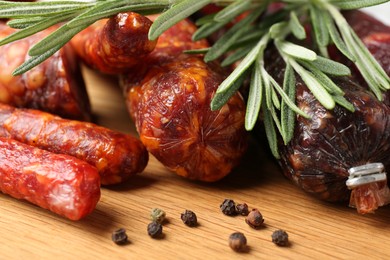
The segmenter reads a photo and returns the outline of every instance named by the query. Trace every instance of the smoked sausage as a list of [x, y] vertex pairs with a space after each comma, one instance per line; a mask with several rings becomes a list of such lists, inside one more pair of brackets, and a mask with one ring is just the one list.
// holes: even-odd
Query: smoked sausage
[[[372, 212], [379, 206], [389, 203], [390, 199], [386, 182], [380, 182], [374, 187], [364, 186], [349, 190], [346, 184], [349, 176], [349, 169], [372, 163], [382, 163], [385, 169], [390, 170], [390, 108], [387, 102], [381, 102], [369, 91], [367, 86], [355, 71], [351, 77], [335, 79], [337, 83], [345, 93], [345, 98], [355, 106], [355, 112], [350, 112], [337, 105], [333, 111], [326, 110], [314, 97], [302, 81], [298, 79], [296, 86], [296, 102], [301, 109], [310, 115], [312, 119], [306, 119], [297, 115], [294, 137], [287, 146], [280, 145], [281, 157], [280, 164], [285, 175], [308, 193], [327, 201], [350, 201], [350, 205], [357, 207], [358, 213], [367, 213]], [[367, 21], [367, 16], [362, 14], [359, 19], [351, 22], [358, 35], [363, 38], [365, 43], [371, 42], [366, 39], [376, 38], [377, 32], [371, 35], [368, 31], [378, 29], [379, 25]], [[367, 45], [381, 64], [389, 64], [390, 56], [382, 54], [388, 52], [389, 45], [377, 40], [372, 46]], [[268, 69], [272, 75], [280, 81], [283, 74], [280, 69], [282, 60], [269, 53], [268, 59], [275, 61]], [[390, 29], [382, 26], [388, 34]], [[340, 61], [346, 61], [341, 56]]]
[[[207, 48], [209, 44], [205, 40], [193, 42], [192, 35], [196, 30], [196, 26], [186, 18], [174, 26], [160, 36], [152, 52], [143, 57], [138, 54], [137, 65], [120, 76], [120, 83], [125, 95], [129, 112], [134, 120], [142, 142], [155, 157], [167, 167], [178, 174], [187, 178], [211, 182], [223, 178], [237, 165], [247, 146], [247, 137], [244, 127], [245, 104], [243, 98], [238, 94], [234, 95], [228, 103], [219, 111], [210, 111], [210, 102], [218, 86], [222, 81], [224, 77], [222, 70], [213, 65], [208, 65], [198, 56], [191, 56], [183, 54], [183, 50]], [[100, 65], [100, 58], [95, 58], [99, 53], [99, 49], [105, 47], [104, 42], [97, 39], [110, 37], [106, 28], [110, 27], [117, 28], [113, 23], [118, 23], [119, 19], [110, 19], [106, 25], [96, 25], [91, 30], [95, 33], [83, 35], [84, 39], [79, 41], [80, 49], [89, 48], [87, 63], [103, 72], [117, 74], [117, 70], [107, 71], [105, 65]], [[115, 52], [107, 52], [106, 59], [116, 60]], [[154, 20], [158, 16], [149, 16], [150, 20]], [[89, 41], [95, 41], [96, 45], [91, 45]]]
[[19, 109], [6, 105], [0, 104], [0, 136], [14, 139], [27, 144], [59, 154], [67, 154], [86, 161], [97, 168], [101, 177], [101, 181], [102, 185], [114, 184], [123, 182], [131, 176], [144, 170], [148, 161], [148, 154], [142, 143], [136, 138], [130, 135], [121, 133], [90, 123], [73, 120], [64, 119], [41, 111], [29, 109]]
[[100, 198], [100, 177], [96, 168], [85, 162], [71, 156], [60, 154], [56, 154], [6, 138], [0, 137], [0, 190], [4, 193], [18, 199], [23, 199], [72, 220], [78, 220], [84, 217], [93, 211]]
[[184, 56], [159, 68], [152, 68], [138, 87], [131, 88], [128, 97], [128, 102], [135, 118], [136, 126], [142, 142], [153, 155], [167, 167], [179, 175], [192, 179], [210, 182], [219, 180], [228, 174], [238, 163], [246, 148], [246, 133], [244, 127], [245, 106], [241, 95], [234, 95], [219, 111], [211, 111], [210, 102], [218, 86], [223, 78], [209, 67], [201, 58]]
[[71, 40], [71, 44], [84, 62], [91, 67], [101, 72], [109, 74], [117, 74], [125, 72], [139, 63], [139, 60], [143, 58], [154, 49], [156, 42], [148, 40], [148, 32], [152, 22], [144, 16], [131, 12], [126, 13], [120, 13], [110, 19], [100, 20], [79, 33]]
[[[27, 53], [29, 48], [47, 35], [56, 28], [52, 27], [36, 34], [15, 42], [0, 46], [0, 102], [8, 104], [17, 107], [24, 107], [37, 109], [49, 112], [67, 118], [90, 121], [91, 117], [90, 105], [88, 96], [75, 53], [69, 44], [66, 45], [44, 62], [27, 72], [19, 76], [12, 76], [12, 72], [20, 65], [29, 58]], [[8, 27], [4, 22], [0, 21], [0, 39], [11, 34], [17, 30]]]
[[183, 50], [205, 48], [209, 46], [206, 41], [192, 42], [191, 37], [197, 28], [188, 20], [183, 20], [161, 35], [158, 40], [155, 50], [137, 66], [137, 69], [121, 76], [121, 84], [125, 92], [128, 109], [135, 122], [141, 140], [150, 152], [169, 169], [181, 176], [191, 179], [209, 182], [217, 181], [227, 175], [239, 162], [247, 147], [247, 135], [244, 127], [245, 105], [244, 101], [240, 94], [236, 94], [218, 111], [211, 111], [210, 104], [217, 88], [224, 78], [224, 74], [215, 66], [206, 64], [201, 57], [182, 54]]

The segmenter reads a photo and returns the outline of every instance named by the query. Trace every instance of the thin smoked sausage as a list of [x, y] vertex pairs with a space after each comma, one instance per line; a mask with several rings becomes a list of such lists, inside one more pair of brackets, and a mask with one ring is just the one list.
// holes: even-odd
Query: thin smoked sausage
[[18, 199], [23, 199], [72, 220], [78, 220], [84, 217], [93, 211], [100, 198], [100, 177], [96, 168], [83, 161], [68, 155], [56, 154], [27, 145], [11, 139], [0, 137], [0, 190], [4, 193]]
[[29, 109], [19, 109], [0, 104], [0, 136], [11, 138], [30, 145], [56, 153], [70, 155], [86, 161], [97, 168], [100, 174], [102, 185], [114, 184], [122, 182], [126, 180], [131, 176], [142, 171], [145, 168], [148, 161], [148, 154], [143, 144], [136, 138], [130, 135], [121, 133], [90, 123], [73, 120], [64, 119], [41, 111]]

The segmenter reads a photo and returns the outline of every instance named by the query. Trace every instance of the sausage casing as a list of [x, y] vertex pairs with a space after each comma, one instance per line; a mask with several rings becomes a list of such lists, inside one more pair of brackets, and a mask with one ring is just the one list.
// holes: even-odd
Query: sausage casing
[[224, 77], [221, 71], [205, 63], [201, 57], [182, 54], [183, 50], [209, 47], [207, 41], [192, 42], [191, 37], [197, 28], [188, 20], [183, 20], [161, 35], [158, 40], [155, 50], [133, 71], [122, 76], [121, 83], [127, 97], [127, 105], [130, 113], [135, 121], [141, 140], [152, 154], [169, 169], [186, 178], [210, 182], [219, 180], [228, 174], [237, 165], [247, 146], [247, 135], [244, 128], [245, 104], [242, 97], [238, 94], [234, 95], [219, 111], [211, 111], [210, 104], [216, 90]]
[[139, 60], [143, 58], [154, 49], [156, 42], [148, 40], [148, 32], [152, 22], [144, 16], [131, 12], [126, 13], [120, 13], [109, 19], [101, 20], [90, 26], [76, 35], [70, 42], [83, 61], [91, 67], [101, 72], [109, 74], [118, 74], [127, 71], [139, 63]]
[[[348, 170], [352, 167], [378, 162], [382, 162], [387, 170], [390, 166], [390, 108], [386, 102], [381, 102], [369, 91], [367, 86], [355, 71], [351, 77], [335, 79], [336, 82], [345, 93], [345, 98], [355, 106], [355, 112], [351, 112], [339, 106], [331, 111], [325, 109], [314, 97], [301, 80], [297, 79], [296, 91], [297, 105], [313, 118], [307, 119], [297, 116], [294, 137], [288, 145], [281, 147], [281, 158], [280, 163], [285, 175], [291, 179], [303, 189], [313, 195], [328, 201], [348, 201], [351, 193], [346, 184], [349, 175]], [[358, 35], [363, 38], [364, 42], [371, 37], [369, 34], [370, 28], [377, 31], [380, 25], [367, 22], [367, 16], [357, 12], [359, 19], [351, 22]], [[381, 64], [388, 64], [390, 57], [382, 54], [387, 51], [387, 45], [377, 40], [374, 48], [368, 48], [379, 52], [372, 52]], [[367, 191], [365, 198], [361, 192], [358, 199], [362, 201], [362, 213], [371, 212], [375, 209], [374, 203], [369, 202], [369, 194]], [[280, 58], [269, 57], [276, 62], [269, 69], [272, 75], [279, 79], [283, 74], [276, 64], [280, 64]], [[346, 59], [341, 56], [339, 60], [343, 62]], [[384, 27], [388, 32], [389, 28]]]
[[78, 220], [84, 217], [93, 211], [100, 198], [100, 177], [95, 167], [83, 161], [68, 155], [56, 154], [21, 143], [11, 139], [0, 137], [0, 188], [2, 192], [18, 199], [23, 199], [72, 220]]
[[187, 57], [174, 62], [168, 63], [158, 69], [149, 71], [141, 88], [133, 88], [128, 97], [131, 104], [137, 111], [135, 121], [141, 140], [150, 152], [167, 167], [182, 176], [192, 179], [207, 181], [216, 181], [227, 175], [238, 163], [246, 148], [246, 133], [244, 127], [245, 106], [241, 95], [234, 95], [219, 111], [211, 111], [210, 103], [218, 86], [222, 81], [222, 76], [215, 72], [198, 57]]
[[[25, 107], [37, 109], [45, 111], [62, 116], [62, 117], [89, 121], [91, 117], [90, 105], [89, 100], [84, 82], [82, 78], [76, 55], [70, 45], [66, 45], [44, 62], [33, 68], [29, 71], [19, 76], [12, 76], [12, 72], [20, 65], [29, 58], [27, 53], [29, 48], [42, 39], [56, 28], [52, 27], [41, 32], [15, 42], [0, 46], [0, 102], [8, 104], [17, 107]], [[8, 27], [5, 23], [0, 21], [0, 39], [6, 37], [17, 30]]]
[[131, 176], [142, 171], [145, 168], [148, 161], [148, 154], [143, 144], [136, 138], [130, 135], [121, 133], [90, 123], [73, 120], [64, 119], [41, 111], [29, 109], [18, 109], [5, 105], [0, 105], [0, 136], [6, 137], [56, 153], [71, 155], [86, 161], [97, 168], [101, 177], [101, 182], [103, 185], [120, 183], [126, 180]]

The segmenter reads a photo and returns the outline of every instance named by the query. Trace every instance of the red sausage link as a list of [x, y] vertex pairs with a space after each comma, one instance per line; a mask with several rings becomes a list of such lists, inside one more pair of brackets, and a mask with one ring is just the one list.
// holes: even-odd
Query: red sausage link
[[244, 127], [245, 103], [239, 94], [234, 95], [222, 109], [215, 111], [210, 111], [210, 102], [218, 86], [223, 81], [223, 76], [199, 57], [182, 54], [183, 50], [204, 48], [208, 47], [207, 41], [192, 42], [191, 38], [196, 28], [190, 21], [184, 20], [171, 28], [159, 37], [155, 50], [133, 71], [122, 76], [121, 83], [127, 94], [127, 105], [130, 112], [135, 121], [141, 140], [152, 154], [167, 167], [178, 174], [187, 178], [210, 182], [219, 180], [225, 176], [237, 165], [247, 146], [247, 137]]
[[84, 217], [93, 211], [100, 198], [100, 178], [96, 168], [81, 160], [67, 155], [56, 154], [27, 145], [13, 140], [0, 137], [0, 188], [2, 192], [18, 199], [23, 199], [72, 220], [78, 220]]
[[[186, 50], [206, 48], [210, 46], [206, 40], [192, 41], [192, 35], [196, 32], [197, 28], [190, 20], [185, 19], [170, 28], [159, 37], [155, 48], [146, 58], [139, 61], [139, 63], [135, 69], [120, 76], [120, 82], [121, 86], [124, 90], [125, 95], [131, 95], [132, 100], [130, 103], [129, 96], [127, 104], [129, 112], [133, 119], [136, 119], [136, 114], [138, 109], [133, 106], [139, 103], [134, 101], [136, 97], [135, 93], [140, 93], [141, 82], [147, 82], [154, 73], [150, 71], [158, 71], [162, 65], [176, 60], [179, 61], [178, 56], [185, 59], [186, 55], [181, 54]], [[148, 17], [153, 21], [159, 16], [153, 15]]]
[[244, 127], [245, 105], [241, 96], [236, 94], [219, 111], [211, 111], [210, 102], [218, 86], [222, 81], [222, 77], [203, 62], [202, 58], [186, 56], [156, 69], [150, 70], [140, 87], [132, 88], [128, 96], [128, 101], [132, 107], [136, 109], [135, 120], [141, 140], [150, 152], [167, 167], [178, 174], [187, 178], [210, 182], [219, 180], [228, 174], [238, 163], [247, 147], [246, 134]]
[[0, 135], [6, 137], [56, 153], [71, 155], [86, 161], [97, 168], [101, 177], [101, 183], [104, 185], [120, 183], [126, 180], [131, 176], [144, 170], [148, 161], [148, 154], [144, 146], [139, 140], [132, 136], [114, 131], [94, 124], [72, 120], [63, 119], [44, 112], [28, 109], [18, 109], [5, 105], [0, 105]]
[[121, 13], [108, 20], [101, 20], [81, 32], [74, 37], [71, 42], [74, 48], [85, 63], [94, 68], [104, 73], [111, 74], [118, 74], [127, 71], [138, 63], [143, 57], [154, 49], [156, 41], [148, 41], [148, 32], [152, 22], [147, 18], [141, 15], [130, 12], [128, 13]]
[[[66, 45], [46, 61], [22, 75], [16, 77], [12, 76], [12, 72], [28, 58], [27, 52], [30, 47], [53, 31], [56, 28], [51, 28], [30, 37], [0, 47], [0, 102], [12, 105], [18, 107], [27, 107], [42, 110], [68, 118], [83, 120], [90, 120], [91, 116], [90, 109], [90, 105], [85, 86], [75, 54], [70, 45]], [[0, 39], [5, 37], [16, 31], [10, 28], [0, 21]]]

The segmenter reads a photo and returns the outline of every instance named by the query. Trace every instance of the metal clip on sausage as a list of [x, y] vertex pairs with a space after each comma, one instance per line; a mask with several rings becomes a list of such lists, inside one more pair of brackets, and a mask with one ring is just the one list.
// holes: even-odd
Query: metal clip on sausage
[[376, 182], [385, 181], [387, 180], [386, 172], [384, 172], [384, 165], [381, 163], [372, 163], [364, 165], [350, 168], [348, 171], [349, 173], [349, 177], [347, 181], [346, 182], [347, 188], [352, 189], [358, 186], [362, 185]]
[[383, 163], [371, 163], [364, 165], [350, 168], [348, 171], [350, 176], [346, 182], [348, 189], [352, 190], [350, 200], [349, 206], [357, 208], [359, 213], [371, 213], [375, 211], [378, 207], [388, 204], [390, 201], [390, 190], [387, 184], [387, 175], [385, 171]]

